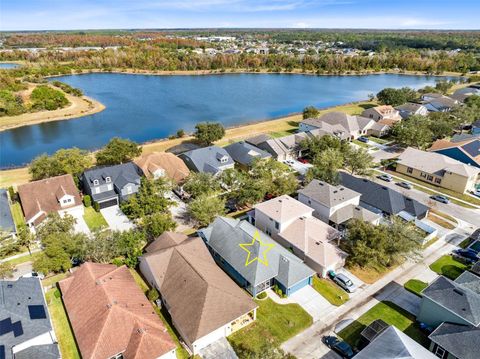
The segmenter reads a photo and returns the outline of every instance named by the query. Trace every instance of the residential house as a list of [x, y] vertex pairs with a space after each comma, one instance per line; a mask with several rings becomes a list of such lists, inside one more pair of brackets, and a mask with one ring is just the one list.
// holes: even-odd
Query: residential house
[[87, 359], [100, 359], [117, 358], [132, 359], [136, 358], [155, 359], [174, 359], [176, 346], [165, 326], [156, 313], [151, 304], [135, 281], [129, 269], [125, 266], [118, 267], [114, 265], [86, 262], [69, 277], [59, 282], [64, 305], [82, 358]]
[[336, 186], [314, 179], [304, 188], [298, 191], [298, 200], [302, 203], [314, 209], [313, 215], [328, 224], [338, 227], [352, 219], [357, 219], [375, 224], [380, 222], [381, 215], [380, 215], [360, 206], [361, 194], [346, 187], [340, 185]]
[[418, 219], [422, 219], [427, 216], [429, 208], [415, 200], [405, 196], [401, 193], [395, 190], [364, 178], [358, 177], [342, 172], [340, 174], [341, 180], [341, 184], [346, 187], [361, 194], [360, 202], [360, 206], [369, 210], [375, 213], [382, 214], [389, 216], [393, 215], [397, 215], [407, 220]]
[[344, 266], [347, 254], [336, 246], [333, 242], [340, 239], [340, 233], [334, 228], [321, 221], [313, 216], [314, 209], [289, 196], [284, 195], [256, 205], [254, 210], [254, 214], [249, 214], [251, 223], [254, 223], [256, 227], [270, 236], [284, 247], [292, 252], [306, 264], [322, 277], [325, 277], [330, 270], [336, 271]]
[[372, 119], [376, 122], [379, 122], [385, 124], [391, 125], [397, 122], [401, 121], [402, 117], [400, 115], [399, 111], [389, 105], [380, 105], [382, 106], [377, 106], [367, 109], [362, 112], [362, 116], [366, 118]]
[[408, 118], [408, 117], [416, 115], [421, 116], [427, 116], [428, 114], [428, 110], [424, 105], [416, 103], [411, 103], [409, 102], [394, 108], [398, 111], [403, 120], [404, 119]]
[[419, 313], [417, 317], [418, 321], [424, 323], [433, 328], [434, 328], [445, 322], [476, 327], [480, 326], [480, 277], [470, 272], [466, 271], [453, 281], [443, 276], [439, 276], [426, 288], [421, 292], [422, 296]]
[[244, 141], [259, 148], [271, 154], [273, 158], [279, 161], [283, 161], [297, 158], [302, 156], [302, 150], [299, 144], [311, 136], [304, 132], [294, 134], [277, 138], [270, 138], [264, 135], [258, 136], [246, 140]]
[[241, 168], [246, 169], [250, 168], [255, 160], [271, 158], [272, 156], [271, 154], [249, 143], [244, 141], [239, 141], [241, 142], [236, 142], [225, 147], [224, 148], [228, 153], [231, 157]]
[[355, 355], [355, 359], [436, 359], [438, 358], [420, 344], [398, 329], [394, 326], [390, 326], [384, 330], [369, 344], [357, 354]]
[[459, 105], [459, 101], [450, 97], [441, 94], [435, 93], [422, 94], [421, 98], [423, 102], [421, 103], [431, 112], [446, 112], [450, 111], [454, 108]]
[[456, 90], [450, 97], [453, 99], [458, 101], [462, 103], [466, 101], [465, 100], [471, 96], [475, 95], [479, 96], [480, 94], [480, 89], [475, 88], [471, 87], [467, 87]]
[[255, 297], [260, 293], [276, 285], [287, 296], [304, 287], [311, 284], [314, 272], [300, 259], [276, 242], [271, 237], [260, 231], [247, 221], [224, 217], [217, 217], [209, 227], [202, 229], [198, 232], [201, 238], [205, 241], [217, 264], [239, 284]]
[[140, 270], [148, 282], [159, 291], [163, 307], [169, 312], [173, 324], [192, 353], [197, 354], [200, 350], [222, 338], [226, 337], [254, 321], [256, 317], [256, 303], [223, 272], [216, 264], [203, 241], [199, 238], [189, 238], [184, 234], [165, 232], [145, 249], [146, 254], [140, 258]]
[[18, 186], [18, 192], [20, 201], [27, 224], [31, 227], [39, 225], [46, 217], [50, 213], [58, 213], [62, 215], [66, 213], [76, 216], [82, 216], [84, 212], [84, 208], [82, 202], [79, 192], [74, 182], [73, 177], [69, 174], [53, 177], [28, 183]]
[[181, 154], [179, 156], [185, 163], [190, 170], [197, 172], [203, 172], [210, 173], [214, 175], [218, 175], [223, 171], [230, 168], [234, 168], [234, 162], [225, 149], [217, 146], [212, 146], [208, 147], [195, 149]]
[[397, 172], [401, 173], [431, 184], [461, 193], [474, 190], [479, 177], [480, 169], [463, 163], [440, 153], [422, 151], [414, 148], [408, 147], [398, 158], [396, 169]]
[[342, 112], [329, 112], [318, 118], [312, 118], [303, 120], [299, 126], [299, 131], [310, 132], [315, 136], [331, 135], [343, 140], [353, 140], [363, 135], [367, 135], [367, 132], [375, 125], [375, 121], [361, 116], [352, 116]]
[[163, 177], [165, 177], [177, 184], [183, 182], [190, 172], [188, 168], [182, 160], [173, 154], [168, 152], [154, 152], [142, 156], [142, 157], [134, 161], [137, 166], [142, 170], [145, 177], [156, 179]]
[[16, 233], [16, 229], [12, 214], [10, 207], [10, 202], [8, 194], [8, 191], [4, 189], [0, 189], [0, 231], [12, 235]]
[[49, 315], [45, 299], [42, 285], [39, 278], [20, 278], [15, 281], [0, 281], [0, 358], [5, 359], [27, 359], [31, 358], [56, 359], [61, 357], [57, 343], [57, 339]]
[[118, 205], [121, 202], [126, 200], [139, 191], [143, 174], [142, 170], [133, 162], [126, 163], [110, 166], [97, 167], [87, 170], [82, 174], [81, 179], [84, 193], [90, 195], [94, 203], [98, 203], [100, 209]]
[[457, 142], [453, 142], [445, 139], [435, 141], [429, 149], [429, 151], [441, 154], [468, 165], [480, 168], [480, 138], [472, 138], [466, 140]]
[[480, 341], [480, 328], [470, 326], [444, 322], [439, 326], [428, 336], [431, 341], [430, 350], [437, 358], [446, 359], [478, 359], [478, 344]]

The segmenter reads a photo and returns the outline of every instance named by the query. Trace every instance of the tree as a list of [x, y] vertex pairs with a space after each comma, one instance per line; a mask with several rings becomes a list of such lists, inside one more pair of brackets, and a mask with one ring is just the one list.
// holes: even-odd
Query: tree
[[225, 200], [219, 196], [213, 193], [208, 194], [202, 194], [191, 201], [188, 205], [188, 212], [192, 218], [196, 221], [199, 227], [204, 227], [209, 225], [218, 216], [225, 215]]
[[39, 110], [55, 110], [59, 108], [65, 107], [69, 102], [65, 96], [63, 92], [52, 88], [46, 85], [40, 85], [35, 88], [32, 92], [30, 96], [30, 100], [32, 101], [32, 108]]
[[480, 96], [478, 95], [471, 95], [473, 96], [469, 96], [464, 102], [468, 107], [476, 108], [477, 110], [480, 109]]
[[301, 141], [299, 145], [302, 150], [309, 159], [315, 159], [319, 154], [328, 149], [338, 149], [342, 153], [348, 150], [349, 144], [331, 135], [326, 135], [321, 137], [315, 136]]
[[376, 96], [379, 102], [385, 105], [398, 106], [406, 102], [411, 101], [416, 98], [417, 95], [415, 90], [413, 90], [407, 87], [399, 89], [390, 88], [386, 88], [380, 91]]
[[444, 94], [445, 94], [453, 87], [454, 83], [455, 82], [447, 81], [440, 81], [436, 83], [435, 88], [436, 89], [440, 92]]
[[314, 118], [318, 117], [320, 113], [318, 109], [313, 106], [309, 106], [303, 109], [303, 119]]
[[43, 242], [48, 236], [53, 235], [60, 233], [73, 233], [74, 226], [76, 222], [75, 218], [68, 214], [61, 216], [57, 213], [54, 212], [49, 214], [37, 231], [37, 238]]
[[373, 157], [363, 148], [356, 148], [352, 147], [344, 153], [344, 166], [349, 170], [352, 175], [356, 174], [360, 175], [364, 175], [368, 174], [370, 170], [373, 166]]
[[208, 122], [204, 122], [202, 123], [198, 123], [195, 127], [196, 131], [194, 133], [194, 137], [201, 143], [207, 146], [213, 145], [213, 142], [217, 141], [224, 137], [225, 133], [225, 130], [222, 124], [218, 123]]
[[220, 190], [220, 186], [218, 181], [214, 177], [212, 174], [204, 172], [190, 172], [182, 188], [194, 198], [206, 193], [212, 192], [216, 192]]
[[0, 278], [3, 279], [9, 278], [13, 276], [14, 266], [9, 262], [0, 262]]
[[104, 148], [97, 152], [95, 156], [97, 165], [112, 165], [119, 164], [131, 161], [134, 158], [140, 156], [142, 152], [142, 148], [136, 143], [127, 139], [123, 139], [116, 137], [110, 140], [110, 141]]
[[176, 229], [176, 222], [172, 218], [170, 212], [166, 213], [156, 213], [147, 216], [142, 219], [142, 225], [149, 240], [156, 238], [166, 231], [170, 231]]
[[288, 166], [271, 158], [266, 159], [255, 159], [249, 172], [252, 179], [263, 183], [268, 193], [274, 196], [277, 196], [294, 193], [298, 186], [298, 183], [295, 175]]
[[74, 175], [74, 179], [86, 169], [92, 166], [92, 159], [86, 151], [75, 148], [69, 149], [60, 149], [51, 156], [43, 154], [35, 158], [31, 163], [29, 167], [29, 172], [31, 175], [33, 180], [38, 180], [65, 174], [70, 174]]
[[392, 129], [392, 134], [395, 138], [398, 143], [404, 146], [411, 146], [423, 149], [429, 146], [433, 139], [433, 133], [430, 129], [429, 123], [428, 119], [418, 115], [413, 115], [407, 119], [395, 124]]
[[25, 224], [21, 224], [23, 225], [20, 225], [17, 231], [18, 240], [18, 244], [27, 248], [31, 257], [32, 254], [31, 251], [31, 247], [34, 243], [35, 241], [35, 237], [33, 233], [32, 234], [30, 230]]
[[313, 163], [313, 167], [308, 170], [305, 177], [305, 181], [309, 182], [313, 179], [317, 179], [335, 185], [339, 183], [339, 171], [343, 166], [344, 162], [344, 158], [342, 153], [338, 149], [330, 148], [322, 152], [315, 158]]

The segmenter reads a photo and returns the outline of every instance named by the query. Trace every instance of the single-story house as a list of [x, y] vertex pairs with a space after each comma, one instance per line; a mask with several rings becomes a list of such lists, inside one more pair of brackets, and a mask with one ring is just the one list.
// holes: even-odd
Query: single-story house
[[336, 186], [314, 179], [304, 188], [298, 191], [298, 200], [302, 203], [314, 209], [313, 215], [326, 223], [331, 224], [337, 227], [347, 222], [351, 219], [358, 219], [375, 224], [380, 223], [381, 215], [380, 215], [360, 206], [361, 194], [344, 186], [340, 185]]
[[438, 140], [434, 142], [428, 151], [438, 153], [446, 156], [463, 163], [471, 166], [480, 167], [480, 138], [473, 137], [475, 138], [468, 139], [464, 141], [455, 142], [443, 139]]
[[142, 170], [133, 162], [126, 163], [110, 166], [105, 166], [97, 167], [84, 171], [81, 177], [82, 184], [84, 193], [89, 195], [94, 203], [98, 203], [100, 209], [117, 205], [121, 202], [126, 200], [139, 191], [143, 174]]
[[218, 265], [242, 287], [255, 296], [271, 287], [276, 286], [287, 296], [304, 287], [311, 284], [314, 271], [304, 264], [302, 260], [283, 247], [269, 236], [259, 230], [247, 221], [224, 217], [217, 217], [213, 223], [208, 227], [198, 231], [200, 237], [204, 240]]
[[16, 233], [16, 229], [10, 207], [10, 201], [8, 191], [4, 189], [0, 189], [0, 230], [8, 234], [12, 234], [12, 235]]
[[444, 322], [433, 331], [428, 337], [431, 341], [429, 350], [437, 357], [443, 359], [478, 359], [478, 344], [480, 341], [480, 328], [472, 326]]
[[414, 115], [424, 116], [428, 115], [428, 110], [425, 106], [421, 104], [409, 102], [394, 108], [398, 111], [403, 120], [404, 119]]
[[239, 141], [231, 144], [225, 147], [224, 148], [235, 162], [242, 168], [247, 169], [252, 165], [255, 160], [260, 159], [265, 159], [273, 157], [271, 154], [247, 142], [243, 141]]
[[37, 226], [46, 218], [48, 214], [57, 212], [61, 215], [66, 213], [74, 215], [83, 215], [84, 209], [79, 192], [74, 182], [73, 177], [69, 174], [53, 177], [28, 183], [18, 186], [18, 192], [26, 223], [31, 227]]
[[383, 121], [390, 121], [393, 123], [401, 121], [402, 119], [398, 110], [389, 105], [382, 105], [373, 107], [372, 107], [363, 111], [361, 116], [362, 116], [368, 119], [372, 119], [376, 122]]
[[463, 193], [474, 190], [480, 174], [480, 168], [468, 165], [445, 155], [439, 153], [422, 151], [409, 146], [398, 158], [396, 167], [396, 171], [406, 175], [434, 185], [452, 190], [456, 192]]
[[133, 162], [142, 170], [144, 175], [148, 178], [159, 179], [157, 178], [164, 177], [168, 178], [177, 184], [183, 182], [190, 172], [188, 168], [182, 160], [173, 154], [168, 152], [155, 152], [144, 155]]
[[389, 215], [397, 215], [407, 220], [413, 219], [422, 219], [427, 216], [429, 209], [428, 207], [415, 200], [405, 196], [401, 193], [395, 190], [364, 178], [356, 177], [344, 172], [340, 172], [341, 184], [346, 187], [361, 194], [360, 202], [360, 206], [369, 210], [375, 213]]
[[210, 173], [214, 175], [220, 174], [223, 171], [230, 168], [234, 168], [234, 161], [225, 149], [217, 146], [208, 146], [210, 147], [199, 148], [180, 154], [179, 156], [185, 163], [190, 170], [197, 172], [203, 172]]
[[10, 281], [0, 280], [0, 358], [5, 359], [28, 359], [32, 358], [53, 359], [57, 359], [61, 358], [56, 336], [52, 325], [44, 295], [42, 284], [38, 278], [31, 277], [29, 278], [20, 278], [15, 281]]
[[216, 264], [203, 241], [199, 238], [189, 238], [184, 234], [165, 232], [145, 249], [146, 254], [140, 258], [140, 270], [147, 281], [159, 291], [163, 307], [169, 312], [173, 324], [191, 352], [196, 355], [200, 350], [222, 338], [226, 337], [253, 322], [256, 317], [256, 303], [223, 272]]
[[459, 105], [459, 101], [450, 97], [444, 95], [433, 93], [429, 93], [431, 94], [426, 94], [422, 95], [421, 99], [423, 100], [422, 104], [426, 107], [428, 111], [433, 112], [446, 112], [451, 110]]
[[128, 358], [163, 359], [176, 359], [176, 345], [168, 333], [165, 326], [140, 288], [135, 281], [129, 269], [125, 266], [118, 267], [114, 265], [86, 262], [70, 276], [59, 282], [64, 305], [81, 355], [85, 359]]

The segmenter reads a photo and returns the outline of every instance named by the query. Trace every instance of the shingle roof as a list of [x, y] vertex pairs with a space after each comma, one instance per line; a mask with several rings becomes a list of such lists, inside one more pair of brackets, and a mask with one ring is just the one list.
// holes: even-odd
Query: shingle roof
[[[168, 248], [150, 252], [141, 258], [155, 278], [156, 285], [167, 304], [169, 312], [180, 332], [192, 343], [197, 340], [229, 323], [257, 307], [256, 303], [225, 274], [215, 263], [203, 241], [199, 237], [182, 241], [180, 244]], [[164, 238], [160, 238], [155, 241], [163, 241]]]
[[125, 184], [130, 183], [140, 184], [141, 178], [143, 174], [142, 170], [133, 162], [128, 162], [126, 163], [110, 166], [100, 166], [84, 171], [83, 175], [86, 180], [88, 186], [93, 186], [93, 180], [98, 180], [100, 185], [106, 184], [106, 177], [111, 177], [111, 183], [122, 189]]
[[376, 122], [366, 117], [349, 115], [343, 112], [334, 111], [325, 114], [319, 118], [313, 118], [304, 120], [303, 123], [325, 131], [331, 134], [338, 134], [339, 132], [343, 132], [347, 135], [342, 137], [347, 137], [351, 136], [352, 132], [367, 130]]
[[249, 143], [255, 146], [257, 146], [262, 143], [272, 138], [271, 136], [265, 134], [262, 134], [252, 137], [246, 139], [245, 142]]
[[480, 328], [444, 322], [439, 326], [429, 335], [429, 339], [433, 342], [439, 345], [452, 355], [459, 359], [478, 359], [478, 344], [480, 341]]
[[189, 174], [189, 169], [182, 160], [173, 154], [168, 152], [154, 152], [146, 155], [142, 155], [142, 157], [134, 161], [142, 170], [145, 176], [151, 178], [154, 172], [159, 169], [163, 169], [167, 177], [178, 183], [184, 180]]
[[0, 189], [0, 229], [6, 232], [15, 232], [15, 226], [10, 208], [9, 200], [7, 191], [4, 189]]
[[229, 145], [224, 148], [232, 158], [234, 161], [246, 166], [250, 166], [255, 159], [261, 159], [270, 158], [271, 154], [252, 145], [244, 141], [240, 141]]
[[304, 188], [298, 191], [308, 197], [320, 203], [329, 208], [333, 207], [360, 196], [360, 193], [354, 191], [350, 189], [343, 186], [337, 186], [331, 185], [326, 182], [314, 179]]
[[108, 264], [85, 263], [70, 277], [59, 282], [63, 297], [63, 301], [77, 342], [83, 358], [88, 359], [101, 359], [108, 358], [125, 351], [124, 358], [156, 358], [173, 350], [176, 346], [152, 306], [138, 286], [128, 268], [124, 266], [120, 267]]
[[182, 233], [170, 232], [166, 231], [161, 235], [154, 241], [149, 244], [145, 249], [145, 252], [148, 253], [154, 252], [176, 246], [180, 244], [184, 241], [188, 239], [188, 236]]
[[[225, 149], [217, 146], [211, 146], [209, 147], [201, 148], [183, 153], [179, 156], [191, 170], [199, 172], [205, 172], [215, 174], [221, 172], [223, 168], [233, 167], [234, 162]], [[221, 160], [223, 157], [226, 161], [222, 163]]]
[[377, 220], [382, 216], [380, 215], [360, 206], [351, 205], [347, 205], [337, 210], [331, 215], [329, 219], [333, 222], [337, 224], [341, 224], [351, 219], [358, 219], [362, 221], [368, 222], [372, 222]]
[[277, 222], [282, 223], [290, 221], [293, 219], [309, 215], [313, 212], [313, 209], [306, 205], [287, 195], [283, 195], [272, 199], [258, 204], [253, 207], [257, 210], [260, 211]]

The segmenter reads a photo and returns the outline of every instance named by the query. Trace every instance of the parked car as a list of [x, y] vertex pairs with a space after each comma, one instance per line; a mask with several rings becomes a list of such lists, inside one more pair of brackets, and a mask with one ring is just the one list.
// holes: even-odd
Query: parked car
[[400, 181], [402, 182], [398, 182], [395, 184], [403, 188], [407, 189], [411, 189], [413, 188], [412, 184], [409, 183], [404, 181]]
[[358, 141], [365, 143], [368, 143], [369, 141], [369, 139], [368, 138], [364, 136], [360, 136], [359, 138], [358, 136]]
[[333, 281], [342, 288], [349, 293], [351, 293], [355, 292], [357, 288], [355, 284], [345, 275], [340, 273], [340, 274], [335, 275], [335, 277], [333, 277]]
[[45, 277], [43, 273], [33, 271], [30, 273], [28, 273], [22, 276], [22, 277], [26, 278], [30, 278], [32, 277], [37, 278], [41, 280], [43, 280]]
[[480, 189], [476, 190], [471, 193], [475, 196], [480, 197]]
[[429, 197], [434, 200], [442, 203], [447, 204], [449, 203], [449, 199], [445, 196], [441, 195], [433, 195]]
[[336, 337], [334, 336], [324, 336], [322, 339], [323, 343], [328, 347], [336, 352], [342, 356], [342, 358], [349, 358], [347, 359], [353, 358], [354, 354], [354, 353], [350, 345], [344, 341], [342, 341]]
[[377, 178], [387, 182], [392, 182], [393, 180], [393, 179], [390, 175], [386, 174], [382, 174], [382, 175], [377, 176]]
[[295, 162], [292, 160], [285, 160], [284, 163], [288, 165], [293, 165]]
[[304, 158], [299, 158], [298, 161], [304, 164], [308, 164], [309, 162], [310, 161]]
[[479, 259], [477, 252], [471, 249], [457, 249], [452, 252], [453, 257], [457, 258], [469, 263], [474, 263], [478, 261]]

